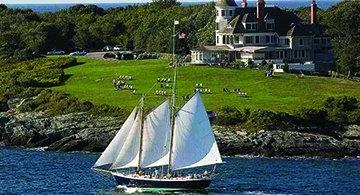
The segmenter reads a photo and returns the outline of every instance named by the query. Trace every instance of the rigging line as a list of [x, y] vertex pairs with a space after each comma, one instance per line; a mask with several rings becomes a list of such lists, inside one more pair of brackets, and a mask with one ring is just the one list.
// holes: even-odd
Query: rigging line
[[[158, 86], [158, 82], [154, 82], [156, 83], [143, 95], [146, 96], [154, 89], [157, 84]], [[173, 69], [169, 68], [167, 68], [169, 69], [165, 71], [161, 76], [162, 77], [171, 70]]]

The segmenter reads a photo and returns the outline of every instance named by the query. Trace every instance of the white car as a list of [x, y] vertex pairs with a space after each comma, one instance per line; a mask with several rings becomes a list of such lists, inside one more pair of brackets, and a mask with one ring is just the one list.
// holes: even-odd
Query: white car
[[72, 56], [84, 56], [88, 53], [84, 51], [75, 51], [77, 52], [73, 52], [68, 55]]
[[114, 49], [112, 50], [117, 51], [122, 51], [125, 49], [121, 46], [118, 45], [112, 48]]

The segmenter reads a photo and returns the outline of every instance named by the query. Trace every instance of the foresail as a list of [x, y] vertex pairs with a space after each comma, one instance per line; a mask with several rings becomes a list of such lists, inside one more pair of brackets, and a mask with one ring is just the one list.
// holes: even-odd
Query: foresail
[[98, 167], [111, 164], [114, 163], [122, 148], [123, 147], [127, 137], [134, 123], [137, 109], [136, 107], [124, 123], [121, 128], [113, 139], [108, 146], [94, 165], [93, 167]]
[[173, 142], [172, 169], [175, 170], [183, 169], [208, 165], [222, 163], [222, 161], [210, 123], [206, 110], [199, 94], [197, 92], [183, 107], [178, 113], [175, 119], [174, 135]]
[[123, 147], [122, 148], [120, 152], [112, 166], [111, 169], [120, 169], [124, 168], [137, 167], [138, 165], [140, 146], [140, 141], [141, 121], [140, 114], [138, 114], [128, 135]]
[[170, 134], [171, 130], [170, 123], [170, 114], [169, 101], [166, 101], [157, 108], [147, 116], [144, 122], [143, 135], [143, 146], [141, 162], [141, 167], [144, 168], [160, 166], [167, 165], [169, 161], [169, 156]]

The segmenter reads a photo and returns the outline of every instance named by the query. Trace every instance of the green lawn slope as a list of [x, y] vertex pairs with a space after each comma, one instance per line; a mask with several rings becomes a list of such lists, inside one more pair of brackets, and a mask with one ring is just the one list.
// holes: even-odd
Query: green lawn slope
[[[265, 78], [263, 70], [246, 69], [240, 70], [213, 68], [202, 66], [190, 66], [178, 68], [178, 106], [182, 105], [184, 101], [181, 97], [185, 95], [192, 94], [196, 83], [202, 83], [204, 87], [212, 90], [213, 94], [209, 95], [202, 95], [208, 110], [216, 110], [224, 106], [233, 106], [241, 109], [245, 108], [256, 109], [265, 109], [275, 111], [280, 111], [293, 112], [301, 108], [318, 108], [322, 106], [322, 102], [327, 98], [333, 96], [341, 96], [346, 95], [351, 96], [360, 97], [360, 83], [342, 79], [322, 77], [308, 76], [304, 78], [297, 78], [296, 75], [288, 74], [277, 74], [272, 78]], [[81, 57], [77, 59], [80, 65], [68, 68], [64, 71], [69, 78], [64, 85], [52, 88], [55, 90], [68, 93], [82, 100], [88, 100], [100, 104], [107, 104], [124, 108], [130, 110], [139, 102], [140, 94], [146, 94], [146, 107], [150, 109], [161, 103], [166, 97], [154, 96], [155, 90], [162, 90], [156, 80], [159, 77], [172, 77], [173, 73], [172, 69], [168, 67], [168, 62], [163, 60], [124, 61], [104, 60], [100, 60]], [[133, 95], [130, 91], [116, 91], [111, 81], [121, 75], [130, 75], [134, 77], [133, 81], [128, 82], [136, 87], [137, 95]], [[249, 97], [245, 98], [235, 94], [224, 94], [223, 88], [233, 89], [238, 88], [247, 93]]]

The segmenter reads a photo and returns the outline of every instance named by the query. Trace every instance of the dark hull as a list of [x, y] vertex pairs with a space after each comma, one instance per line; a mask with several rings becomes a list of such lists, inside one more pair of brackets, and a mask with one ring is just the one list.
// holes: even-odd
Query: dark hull
[[209, 187], [210, 184], [212, 180], [210, 179], [203, 179], [173, 180], [161, 179], [163, 180], [157, 179], [151, 179], [135, 178], [127, 176], [124, 176], [120, 174], [113, 174], [113, 176], [116, 181], [118, 185], [129, 187], [133, 187], [147, 189], [154, 189], [175, 190], [202, 190], [208, 187]]

